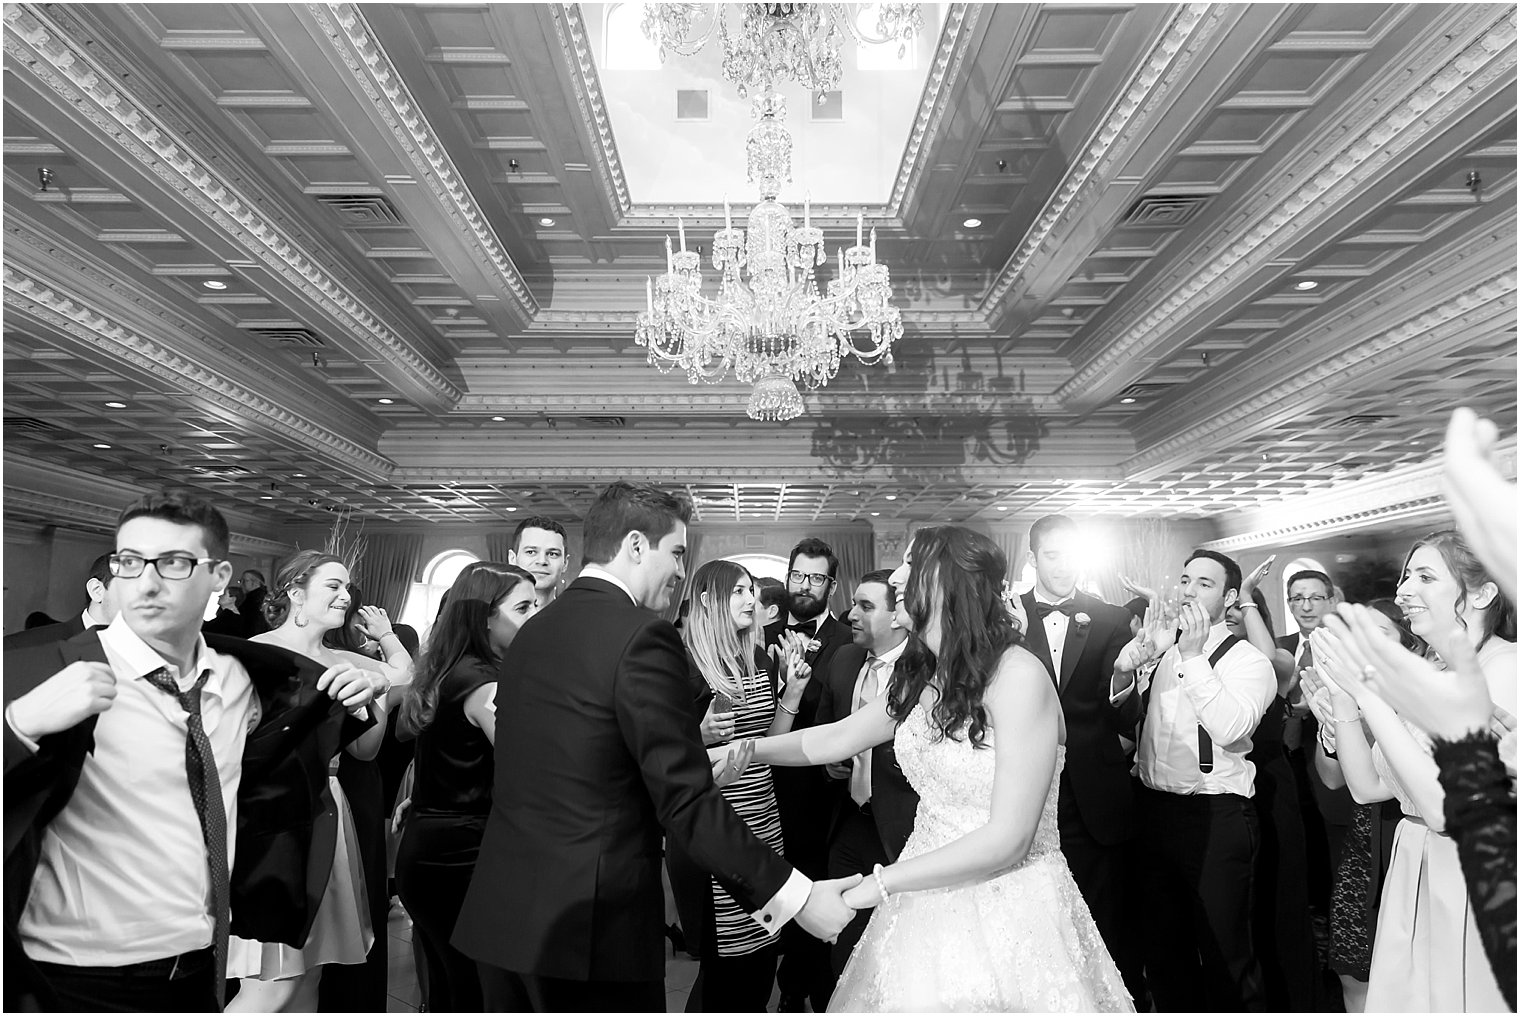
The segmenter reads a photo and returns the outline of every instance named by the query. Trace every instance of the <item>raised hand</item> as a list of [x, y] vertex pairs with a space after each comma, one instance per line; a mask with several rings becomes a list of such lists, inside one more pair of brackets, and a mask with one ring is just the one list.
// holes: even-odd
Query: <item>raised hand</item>
[[371, 639], [377, 642], [388, 635], [394, 634], [394, 628], [385, 610], [377, 606], [364, 605], [359, 607], [356, 616], [357, 622], [362, 632]]
[[[1135, 596], [1142, 597], [1154, 604], [1158, 595], [1156, 590], [1143, 586], [1134, 580], [1121, 574], [1119, 580], [1124, 590]], [[1161, 584], [1165, 587], [1165, 578]]]
[[1276, 558], [1275, 554], [1270, 556], [1260, 565], [1242, 580], [1238, 595], [1238, 602], [1243, 603], [1251, 600], [1252, 594], [1269, 573]]
[[806, 661], [802, 653], [788, 650], [784, 672], [786, 676], [782, 692], [783, 697], [792, 692], [799, 694], [804, 690], [812, 675], [811, 665]]
[[719, 696], [715, 695], [711, 701], [700, 725], [700, 731], [704, 745], [718, 744], [733, 739], [736, 727], [736, 712], [729, 710], [718, 712]]
[[1517, 596], [1517, 533], [1515, 521], [1520, 504], [1515, 484], [1505, 479], [1494, 465], [1494, 451], [1498, 437], [1498, 430], [1491, 421], [1479, 418], [1471, 409], [1461, 407], [1453, 411], [1446, 434], [1443, 491], [1460, 531], [1494, 580], [1513, 601]]
[[838, 879], [814, 882], [806, 902], [795, 918], [798, 926], [814, 937], [827, 942], [835, 942], [839, 934], [854, 916], [855, 909], [843, 899], [843, 894], [861, 883], [863, 876], [857, 874]]
[[746, 739], [735, 745], [729, 746], [723, 756], [715, 761], [711, 760], [714, 783], [720, 789], [736, 781], [744, 772], [753, 759], [755, 748], [754, 739]]
[[1353, 719], [1360, 713], [1357, 703], [1337, 686], [1325, 680], [1316, 667], [1309, 667], [1302, 670], [1301, 687], [1304, 700], [1321, 725], [1334, 727], [1338, 715], [1341, 719]]
[[76, 660], [9, 704], [10, 720], [16, 732], [32, 740], [73, 727], [85, 719], [103, 712], [112, 707], [117, 693], [115, 676], [107, 663]]
[[1184, 604], [1180, 616], [1181, 629], [1177, 643], [1182, 659], [1186, 660], [1202, 656], [1211, 626], [1207, 612], [1198, 603], [1191, 602]]

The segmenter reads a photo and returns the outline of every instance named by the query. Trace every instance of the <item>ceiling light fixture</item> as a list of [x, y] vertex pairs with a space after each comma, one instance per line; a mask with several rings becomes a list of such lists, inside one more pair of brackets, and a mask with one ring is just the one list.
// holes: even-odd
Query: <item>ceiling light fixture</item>
[[[701, 255], [687, 250], [684, 225], [678, 218], [680, 252], [674, 252], [666, 236], [667, 273], [646, 283], [646, 311], [637, 317], [635, 341], [648, 349], [648, 361], [666, 372], [679, 365], [692, 383], [721, 381], [731, 369], [738, 380], [753, 385], [746, 412], [752, 420], [791, 420], [804, 412], [797, 381], [814, 390], [836, 376], [843, 358], [853, 354], [865, 364], [892, 363], [891, 346], [903, 333], [900, 311], [891, 305], [890, 270], [877, 262], [875, 229], [865, 245], [862, 215], [857, 214], [855, 246], [837, 251], [837, 271], [824, 296], [814, 272], [828, 261], [822, 229], [811, 226], [809, 203], [804, 199], [802, 226], [795, 227], [787, 209], [776, 200], [782, 184], [791, 179], [792, 137], [784, 125], [785, 100], [773, 92], [753, 101], [756, 123], [747, 136], [748, 180], [758, 186], [762, 200], [749, 211], [746, 230], [733, 228], [727, 200], [724, 229], [714, 234], [711, 263], [721, 273], [715, 298], [702, 295]], [[866, 333], [867, 349], [856, 347], [854, 332]]]
[[964, 220], [962, 225], [966, 228], [976, 228], [982, 226], [982, 220], [978, 218], [972, 217]]
[[382, 405], [393, 405], [395, 400], [390, 398], [378, 398], [378, 403]]
[[211, 290], [220, 291], [227, 289], [227, 283], [219, 280], [210, 279], [202, 282], [203, 287]]
[[1135, 397], [1127, 396], [1120, 399], [1119, 402], [1126, 405], [1135, 403], [1137, 401]]
[[1317, 281], [1309, 280], [1303, 280], [1296, 283], [1294, 289], [1301, 291], [1309, 291], [1318, 288], [1319, 284]]
[[878, 517], [881, 513], [878, 511], [873, 511], [869, 513], [872, 517]]
[[119, 401], [110, 401], [105, 403], [106, 408], [119, 409], [123, 409], [127, 408], [127, 404]]
[[93, 446], [96, 449], [107, 450], [111, 449], [112, 445], [105, 443], [94, 443]]
[[506, 418], [503, 416], [493, 416], [491, 418], [492, 422], [504, 422]]
[[554, 218], [545, 216], [538, 219], [538, 224], [542, 227], [552, 227], [556, 225], [556, 221]]
[[262, 500], [272, 500], [274, 499], [272, 495], [261, 495], [260, 498]]
[[506, 506], [505, 510], [508, 512], [515, 512], [518, 510], [516, 506]]
[[885, 499], [889, 501], [894, 501], [897, 499], [897, 495], [893, 494], [886, 494]]
[[[923, 27], [919, 3], [876, 3], [876, 36], [868, 35], [857, 22], [865, 4], [825, 3], [748, 3], [742, 4], [646, 3], [642, 27], [645, 36], [657, 44], [662, 64], [671, 50], [679, 56], [692, 56], [704, 47], [716, 29], [723, 53], [723, 76], [737, 85], [740, 99], [748, 97], [750, 88], [762, 94], [772, 91], [776, 78], [791, 78], [807, 91], [820, 95], [838, 88], [842, 72], [841, 49], [847, 32], [859, 45], [897, 43], [899, 60], [906, 54], [908, 44]], [[728, 25], [729, 10], [742, 10], [740, 23], [735, 30]], [[696, 28], [700, 21], [706, 21], [705, 29]]]

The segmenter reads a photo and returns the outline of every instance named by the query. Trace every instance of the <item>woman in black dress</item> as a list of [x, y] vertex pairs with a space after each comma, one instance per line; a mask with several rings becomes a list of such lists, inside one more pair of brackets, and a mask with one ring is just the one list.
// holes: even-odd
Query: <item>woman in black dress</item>
[[409, 818], [396, 856], [396, 877], [400, 897], [412, 920], [427, 966], [427, 1006], [430, 1011], [484, 1011], [483, 998], [476, 963], [449, 944], [473, 872], [492, 800], [496, 690], [503, 656], [520, 626], [537, 611], [533, 576], [523, 568], [480, 561], [466, 567], [456, 579], [433, 629], [401, 708], [401, 732], [416, 734], [415, 772]]

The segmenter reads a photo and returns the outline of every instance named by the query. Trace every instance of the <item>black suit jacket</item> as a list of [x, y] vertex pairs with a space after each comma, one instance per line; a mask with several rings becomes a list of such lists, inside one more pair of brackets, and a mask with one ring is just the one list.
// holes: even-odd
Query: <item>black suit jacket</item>
[[65, 641], [84, 632], [85, 626], [81, 615], [61, 622], [18, 632], [5, 636], [0, 648], [7, 652], [18, 649]]
[[758, 910], [785, 885], [792, 869], [752, 834], [714, 786], [695, 720], [685, 650], [673, 625], [633, 603], [623, 590], [599, 578], [582, 577], [518, 632], [502, 666], [511, 679], [498, 683], [493, 803], [473, 877], [452, 939], [457, 948], [481, 962], [523, 974], [583, 981], [650, 981], [664, 978], [661, 830], [747, 910]]
[[[778, 767], [772, 769], [787, 859], [811, 878], [823, 878], [826, 874], [828, 829], [837, 806], [836, 791], [823, 766]], [[821, 678], [827, 674], [836, 653], [853, 642], [850, 626], [840, 621], [831, 614], [825, 614], [815, 637], [821, 646], [805, 656], [814, 673], [805, 690], [791, 729], [800, 730], [815, 725], [825, 682]]]
[[[205, 637], [209, 648], [236, 657], [247, 669], [261, 708], [261, 720], [246, 740], [238, 799], [235, 862], [231, 875], [232, 932], [243, 937], [301, 947], [309, 934], [331, 868], [337, 816], [327, 789], [328, 760], [348, 741], [362, 733], [372, 721], [352, 719], [340, 705], [314, 687], [325, 667], [282, 648], [213, 635]], [[28, 994], [47, 994], [47, 988], [21, 948], [17, 926], [31, 888], [46, 826], [66, 805], [76, 787], [87, 753], [94, 750], [95, 716], [69, 729], [41, 738], [35, 755], [4, 725], [4, 823], [5, 869], [6, 1009]], [[76, 660], [106, 661], [98, 635], [92, 631], [69, 640], [4, 653], [5, 701], [10, 702]]]
[[[896, 758], [894, 742], [890, 740], [871, 749], [871, 808], [878, 835], [889, 859], [896, 860], [913, 829], [919, 797], [907, 779]], [[855, 683], [868, 655], [863, 648], [853, 643], [840, 649], [835, 655], [825, 680], [816, 720], [820, 726], [847, 717], [852, 711]], [[839, 796], [835, 824], [845, 808], [851, 805], [847, 785]]]
[[1025, 633], [1026, 647], [1043, 663], [1057, 685], [1066, 723], [1067, 749], [1064, 776], [1083, 824], [1096, 842], [1109, 845], [1125, 841], [1134, 833], [1134, 802], [1129, 763], [1117, 739], [1120, 734], [1132, 737], [1140, 715], [1140, 696], [1132, 692], [1117, 709], [1108, 703], [1114, 664], [1124, 645], [1131, 639], [1128, 612], [1078, 590], [1074, 597], [1075, 610], [1089, 616], [1090, 624], [1080, 627], [1073, 617], [1068, 623], [1060, 673], [1056, 675], [1043, 621], [1038, 616], [1032, 591], [1021, 596], [1028, 627]]

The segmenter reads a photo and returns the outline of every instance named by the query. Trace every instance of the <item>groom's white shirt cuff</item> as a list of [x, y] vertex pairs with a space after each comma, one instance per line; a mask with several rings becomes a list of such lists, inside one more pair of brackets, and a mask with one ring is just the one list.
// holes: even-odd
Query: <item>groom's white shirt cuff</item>
[[761, 910], [750, 915], [767, 932], [774, 933], [798, 914], [805, 904], [811, 891], [812, 881], [794, 868], [787, 881]]

